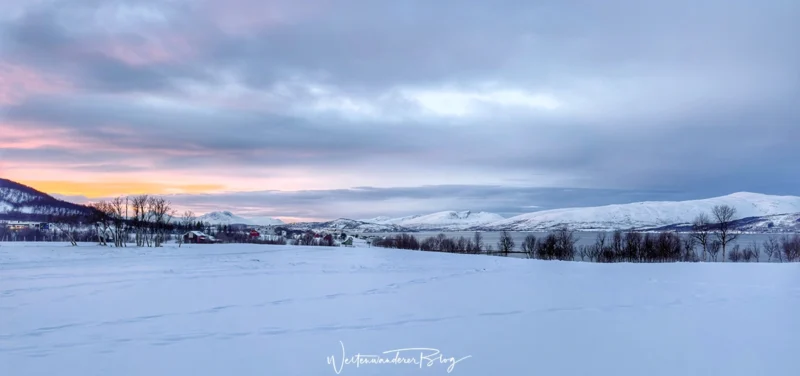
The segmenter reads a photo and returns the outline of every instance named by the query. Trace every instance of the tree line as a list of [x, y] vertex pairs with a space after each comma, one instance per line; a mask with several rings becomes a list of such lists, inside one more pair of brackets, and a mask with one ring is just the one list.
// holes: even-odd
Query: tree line
[[496, 245], [485, 245], [481, 233], [477, 232], [470, 238], [461, 237], [450, 238], [443, 234], [421, 240], [410, 234], [400, 234], [375, 240], [373, 244], [380, 247], [453, 253], [504, 255], [519, 254], [530, 259], [572, 261], [577, 260], [605, 263], [622, 262], [644, 263], [718, 261], [721, 252], [721, 261], [742, 262], [759, 262], [763, 253], [768, 261], [791, 262], [800, 261], [800, 235], [784, 236], [780, 239], [770, 238], [761, 244], [754, 242], [743, 246], [734, 242], [740, 237], [731, 225], [736, 215], [736, 209], [726, 205], [719, 205], [712, 208], [710, 214], [700, 214], [694, 221], [691, 232], [683, 235], [673, 232], [643, 232], [632, 230], [597, 233], [593, 243], [589, 245], [577, 245], [578, 238], [575, 231], [563, 226], [540, 237], [529, 233], [518, 247], [510, 233], [503, 230]]
[[[120, 196], [112, 199], [95, 202], [88, 205], [89, 210], [85, 213], [60, 213], [49, 215], [43, 219], [59, 231], [51, 232], [31, 229], [32, 234], [25, 234], [25, 238], [30, 235], [46, 240], [67, 240], [75, 247], [79, 241], [90, 241], [88, 233], [101, 245], [113, 245], [117, 247], [125, 247], [130, 242], [139, 247], [160, 247], [169, 239], [175, 230], [186, 229], [195, 229], [203, 225], [196, 220], [193, 213], [187, 210], [181, 218], [176, 217], [176, 211], [168, 200], [163, 197], [143, 194], [125, 197]], [[93, 230], [87, 233], [86, 228]]]

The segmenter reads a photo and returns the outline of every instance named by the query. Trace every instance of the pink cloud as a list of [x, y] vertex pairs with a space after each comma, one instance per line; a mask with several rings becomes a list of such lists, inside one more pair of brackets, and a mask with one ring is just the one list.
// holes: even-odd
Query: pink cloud
[[183, 35], [176, 33], [161, 34], [146, 36], [144, 41], [140, 42], [136, 42], [126, 41], [120, 38], [110, 37], [101, 43], [99, 52], [133, 66], [140, 66], [154, 64], [179, 62], [191, 59], [196, 53], [196, 48], [192, 40]]
[[0, 148], [33, 149], [50, 146], [69, 147], [81, 147], [83, 144], [75, 142], [68, 134], [67, 130], [57, 129], [51, 129], [27, 123], [14, 123], [0, 122], [0, 134], [3, 134], [0, 138]]
[[26, 98], [38, 94], [48, 94], [65, 93], [75, 91], [72, 83], [61, 77], [32, 69], [24, 66], [6, 63], [0, 63], [0, 104], [5, 105], [11, 105], [19, 103]]

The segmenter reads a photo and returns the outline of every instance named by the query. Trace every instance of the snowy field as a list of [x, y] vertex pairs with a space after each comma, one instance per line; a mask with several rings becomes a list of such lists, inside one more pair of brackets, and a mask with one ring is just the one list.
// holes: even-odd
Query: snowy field
[[[800, 319], [800, 264], [602, 264], [542, 261], [381, 249], [240, 245], [188, 245], [158, 249], [106, 248], [87, 244], [75, 249], [62, 244], [0, 243], [0, 375], [120, 376], [233, 375], [448, 375], [601, 375], [683, 375], [800, 375]], [[359, 352], [368, 364], [342, 364], [343, 355], [352, 360]]]

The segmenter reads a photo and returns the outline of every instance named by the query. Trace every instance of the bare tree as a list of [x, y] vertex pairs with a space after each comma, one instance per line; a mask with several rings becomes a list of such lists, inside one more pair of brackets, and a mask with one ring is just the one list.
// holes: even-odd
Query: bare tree
[[595, 243], [591, 246], [589, 246], [588, 255], [591, 261], [601, 261], [603, 255], [609, 247], [606, 245], [607, 233], [605, 232], [599, 232], [596, 236]]
[[474, 234], [473, 241], [476, 253], [480, 253], [484, 251], [484, 247], [483, 238], [482, 234], [480, 232], [476, 231]]
[[98, 238], [98, 245], [107, 246], [107, 241], [112, 223], [112, 209], [110, 203], [106, 201], [101, 201], [90, 204], [89, 207], [93, 210], [90, 218]]
[[716, 230], [715, 234], [718, 241], [720, 242], [722, 250], [722, 260], [725, 261], [726, 250], [729, 243], [733, 242], [738, 238], [738, 234], [733, 232], [732, 223], [736, 215], [736, 209], [728, 205], [717, 205], [712, 208], [712, 215], [716, 222]]
[[543, 239], [539, 239], [537, 243], [536, 258], [542, 260], [550, 260], [557, 259], [558, 249], [558, 239], [556, 235], [552, 233], [548, 233]]
[[133, 217], [130, 219], [134, 228], [136, 246], [141, 247], [145, 245], [146, 239], [145, 231], [149, 219], [148, 204], [150, 200], [148, 195], [139, 195], [131, 198], [131, 208]]
[[109, 215], [113, 228], [113, 235], [116, 248], [117, 247], [125, 246], [127, 239], [127, 232], [125, 228], [126, 224], [126, 218], [127, 204], [126, 200], [121, 197], [116, 197], [111, 200], [108, 205]]
[[746, 261], [745, 257], [738, 244], [737, 244], [732, 247], [732, 248], [729, 254], [728, 255], [729, 260], [732, 262], [738, 262], [744, 259]]
[[[184, 227], [188, 230], [191, 229], [196, 220], [196, 216], [195, 215], [191, 210], [186, 210], [183, 214], [181, 218], [181, 222]], [[181, 233], [178, 237], [179, 248], [180, 248], [183, 242], [183, 237]]]
[[509, 252], [513, 251], [515, 244], [511, 236], [507, 231], [502, 231], [500, 239], [498, 243], [498, 250], [508, 257]]
[[710, 255], [715, 263], [717, 260], [717, 256], [721, 248], [721, 244], [718, 240], [714, 240], [710, 242], [708, 247], [708, 251]]
[[763, 244], [764, 251], [768, 258], [768, 262], [771, 262], [772, 257], [776, 257], [780, 262], [782, 259], [780, 251], [781, 247], [779, 241], [773, 237], [769, 237]]
[[75, 233], [80, 226], [80, 217], [76, 215], [66, 215], [62, 216], [59, 216], [49, 221], [66, 237], [72, 246], [77, 246], [77, 241], [75, 237]]
[[695, 250], [697, 242], [696, 238], [692, 236], [682, 237], [683, 246], [683, 250], [684, 254], [681, 261], [690, 262], [694, 262], [698, 261], [698, 259]]
[[796, 234], [790, 237], [788, 236], [783, 236], [780, 241], [781, 245], [783, 259], [784, 257], [787, 262], [794, 262], [800, 259], [800, 235]]
[[161, 247], [166, 238], [167, 231], [169, 227], [169, 224], [174, 214], [169, 201], [162, 197], [151, 197], [148, 201], [148, 205], [152, 220], [151, 226], [152, 245], [155, 247]]
[[694, 220], [692, 226], [692, 231], [691, 235], [702, 248], [702, 257], [703, 261], [707, 261], [707, 254], [709, 242], [710, 232], [710, 228], [711, 222], [707, 214], [701, 212]]
[[750, 259], [755, 259], [755, 262], [759, 262], [761, 250], [759, 245], [757, 242], [753, 241], [750, 246], [745, 247], [744, 252], [744, 254], [745, 260], [749, 262]]
[[528, 258], [534, 258], [535, 256], [537, 240], [536, 236], [531, 234], [526, 236], [521, 246], [522, 250], [526, 254]]
[[555, 231], [557, 252], [556, 253], [556, 259], [564, 261], [573, 261], [576, 252], [575, 247], [577, 240], [574, 230], [569, 229], [567, 226], [562, 226]]

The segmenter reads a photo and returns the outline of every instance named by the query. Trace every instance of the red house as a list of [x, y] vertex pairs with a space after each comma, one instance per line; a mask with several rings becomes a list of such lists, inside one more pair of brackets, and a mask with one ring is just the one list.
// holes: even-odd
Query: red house
[[260, 237], [260, 233], [259, 232], [255, 230], [251, 230], [249, 234], [250, 238], [258, 238]]

